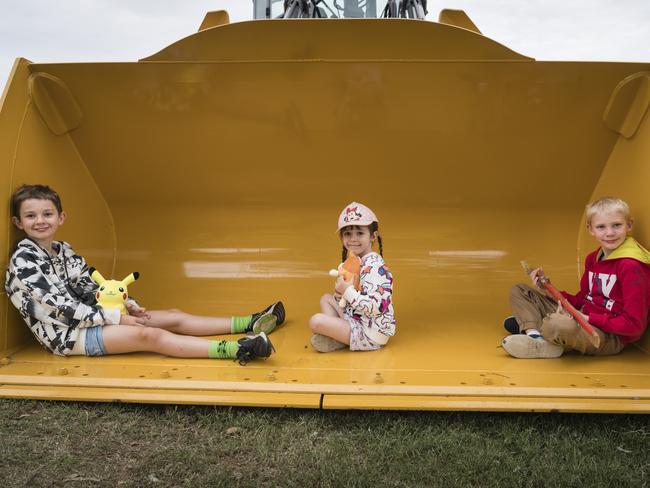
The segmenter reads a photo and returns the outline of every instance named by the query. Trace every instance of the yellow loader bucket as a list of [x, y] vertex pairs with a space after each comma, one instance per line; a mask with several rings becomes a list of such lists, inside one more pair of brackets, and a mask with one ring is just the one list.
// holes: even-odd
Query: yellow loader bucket
[[[591, 199], [610, 194], [624, 198], [632, 206], [637, 240], [650, 244], [650, 201], [647, 196], [650, 149], [650, 63], [540, 62], [516, 53], [470, 29], [454, 26], [452, 14], [448, 24], [401, 19], [255, 21], [230, 24], [217, 15], [204, 29], [139, 62], [39, 64], [18, 58], [0, 104], [0, 151], [4, 182], [0, 197], [5, 206], [1, 255], [5, 264], [19, 235], [9, 222], [8, 196], [21, 183], [43, 183], [58, 189], [69, 217], [59, 235], [107, 276], [120, 278], [137, 269], [142, 275], [133, 293], [149, 309], [177, 307], [196, 314], [229, 315], [248, 313], [281, 298], [287, 307], [287, 322], [271, 335], [276, 354], [243, 367], [230, 361], [167, 358], [147, 353], [100, 357], [56, 357], [38, 346], [17, 312], [3, 294], [0, 330], [0, 396], [51, 399], [362, 409], [619, 412], [650, 412], [650, 340], [647, 336], [614, 357], [591, 357], [569, 354], [554, 360], [520, 360], [509, 357], [500, 346], [511, 284], [527, 281], [519, 261], [543, 266], [558, 288], [576, 292], [584, 256], [597, 246], [584, 229], [583, 208]], [[385, 258], [394, 275], [397, 333], [381, 351], [319, 353], [310, 348], [308, 319], [319, 310], [319, 297], [334, 287], [327, 271], [339, 263], [341, 247], [335, 225], [340, 209], [353, 200], [365, 203], [378, 214]]]

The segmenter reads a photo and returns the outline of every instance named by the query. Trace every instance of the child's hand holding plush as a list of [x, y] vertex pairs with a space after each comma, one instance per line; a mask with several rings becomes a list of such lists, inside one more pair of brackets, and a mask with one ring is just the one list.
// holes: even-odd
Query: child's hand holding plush
[[[335, 286], [335, 290], [338, 295], [342, 295], [349, 286], [353, 286], [358, 292], [360, 289], [360, 279], [361, 259], [349, 250], [347, 259], [339, 266], [338, 270], [330, 270], [329, 274], [332, 276], [338, 276], [338, 278]], [[340, 307], [345, 307], [346, 303], [345, 299], [341, 297], [339, 304]]]
[[126, 325], [145, 325], [145, 320], [150, 317], [146, 313], [146, 309], [141, 308], [132, 303], [125, 304], [129, 296], [127, 286], [139, 278], [139, 273], [135, 272], [130, 274], [121, 281], [115, 280], [107, 280], [95, 269], [91, 267], [90, 272], [91, 278], [100, 286], [95, 295], [98, 305], [107, 311], [113, 309], [119, 311], [119, 324]]
[[135, 317], [144, 319], [149, 320], [151, 317], [147, 312], [146, 308], [138, 306], [138, 305], [132, 302], [130, 302], [125, 304], [126, 307], [129, 314], [130, 315]]

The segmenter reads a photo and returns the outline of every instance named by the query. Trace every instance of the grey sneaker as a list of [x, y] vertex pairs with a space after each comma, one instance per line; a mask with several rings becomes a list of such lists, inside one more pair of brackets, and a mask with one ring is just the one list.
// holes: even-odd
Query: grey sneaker
[[516, 358], [528, 359], [541, 358], [556, 358], [562, 356], [565, 349], [561, 346], [548, 341], [541, 337], [534, 338], [524, 334], [506, 336], [502, 341], [502, 346], [507, 353]]
[[313, 347], [318, 351], [324, 353], [330, 352], [348, 347], [347, 345], [327, 336], [319, 334], [312, 334], [310, 341]]

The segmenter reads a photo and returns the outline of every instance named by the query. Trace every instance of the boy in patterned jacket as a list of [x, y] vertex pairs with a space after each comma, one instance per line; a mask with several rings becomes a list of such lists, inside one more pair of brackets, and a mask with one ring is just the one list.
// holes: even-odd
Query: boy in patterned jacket
[[627, 345], [641, 338], [648, 324], [650, 309], [650, 253], [629, 235], [633, 224], [628, 206], [622, 199], [608, 197], [597, 200], [586, 207], [587, 228], [601, 246], [586, 257], [584, 272], [577, 295], [561, 292], [564, 296], [593, 328], [600, 338], [600, 345], [595, 347], [574, 319], [563, 310], [556, 301], [540, 289], [540, 279], [545, 276], [541, 267], [532, 271], [530, 277], [536, 289], [524, 284], [515, 285], [511, 290], [510, 299], [513, 315], [504, 321], [505, 328], [513, 334], [503, 339], [502, 346], [511, 356], [519, 358], [552, 358], [561, 356], [565, 351], [574, 350], [584, 354], [597, 355], [617, 354]]
[[[18, 243], [9, 263], [6, 278], [5, 288], [12, 303], [18, 310], [37, 340], [47, 349], [57, 355], [82, 355], [93, 356], [145, 351], [177, 357], [232, 358], [243, 364], [260, 357], [267, 358], [274, 350], [266, 334], [284, 321], [285, 314], [282, 302], [276, 302], [260, 312], [243, 317], [201, 317], [174, 310], [147, 311], [132, 300], [127, 301], [128, 314], [122, 314], [116, 309], [104, 309], [97, 304], [95, 297], [98, 285], [91, 279], [89, 269], [83, 257], [76, 254], [68, 243], [54, 240], [55, 234], [66, 218], [59, 195], [49, 187], [42, 185], [23, 185], [13, 194], [11, 204], [12, 222], [27, 235]], [[232, 333], [251, 333], [256, 334], [236, 341], [211, 340], [196, 336], [227, 334]]]

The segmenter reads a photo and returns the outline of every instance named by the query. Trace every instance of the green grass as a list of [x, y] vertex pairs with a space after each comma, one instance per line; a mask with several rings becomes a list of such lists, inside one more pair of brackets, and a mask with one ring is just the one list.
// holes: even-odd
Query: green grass
[[368, 486], [485, 487], [650, 486], [650, 416], [617, 415], [521, 414], [283, 410], [236, 408], [75, 403], [0, 400], [0, 478], [3, 486], [157, 486], [220, 486], [343, 487]]

